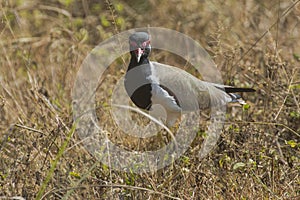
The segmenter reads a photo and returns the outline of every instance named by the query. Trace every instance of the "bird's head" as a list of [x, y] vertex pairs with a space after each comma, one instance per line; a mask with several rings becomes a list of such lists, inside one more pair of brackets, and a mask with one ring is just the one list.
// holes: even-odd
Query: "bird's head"
[[137, 62], [138, 64], [143, 56], [144, 57], [147, 58], [149, 55], [151, 51], [150, 39], [150, 35], [148, 33], [144, 32], [134, 32], [129, 38], [129, 42], [131, 55], [135, 57]]

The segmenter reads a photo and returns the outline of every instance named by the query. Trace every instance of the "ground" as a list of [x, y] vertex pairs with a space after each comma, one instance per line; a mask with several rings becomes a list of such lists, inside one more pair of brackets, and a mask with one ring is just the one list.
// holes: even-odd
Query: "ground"
[[[52, 0], [48, 1], [2, 0], [0, 14], [0, 64], [0, 198], [21, 197], [28, 199], [214, 199], [300, 199], [300, 193], [300, 16], [300, 0], [259, 1], [178, 0], [162, 1], [157, 0], [141, 1]], [[171, 164], [156, 172], [140, 174], [115, 170], [102, 163], [85, 148], [74, 123], [72, 92], [77, 73], [86, 57], [98, 44], [116, 34], [129, 29], [140, 27], [164, 27], [184, 33], [200, 43], [210, 55], [221, 73], [224, 83], [233, 86], [256, 88], [256, 93], [242, 94], [248, 105], [241, 107], [228, 106], [225, 125], [214, 149], [203, 159], [198, 159], [198, 152], [206, 135], [205, 125], [200, 122], [202, 127], [188, 150], [181, 157]], [[105, 73], [105, 77], [96, 92], [97, 118], [103, 123], [111, 141], [117, 142], [128, 149], [143, 150], [155, 149], [165, 144], [170, 137], [164, 133], [151, 139], [142, 141], [123, 134], [116, 126], [110, 114], [110, 99], [114, 85], [125, 72], [130, 57], [128, 53], [113, 63]], [[150, 59], [182, 68], [200, 78], [200, 75], [180, 57], [164, 51], [154, 50]], [[141, 123], [146, 123], [147, 119], [135, 113], [135, 118]], [[136, 149], [139, 142], [147, 149]]]

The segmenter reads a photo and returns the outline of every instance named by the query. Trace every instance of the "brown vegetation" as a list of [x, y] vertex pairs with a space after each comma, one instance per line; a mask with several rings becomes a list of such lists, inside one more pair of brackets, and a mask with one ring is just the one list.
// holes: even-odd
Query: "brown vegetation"
[[[157, 0], [139, 1], [53, 0], [48, 1], [2, 0], [0, 14], [0, 156], [0, 198], [19, 196], [26, 198], [60, 199], [64, 197], [68, 199], [300, 199], [300, 23], [300, 0], [256, 1], [179, 0], [161, 1]], [[72, 105], [71, 92], [77, 72], [83, 60], [94, 47], [102, 41], [117, 33], [128, 29], [146, 26], [171, 28], [188, 35], [197, 41], [210, 53], [222, 74], [226, 84], [256, 88], [257, 93], [243, 95], [250, 107], [229, 108], [225, 127], [217, 146], [204, 160], [198, 160], [197, 153], [202, 141], [200, 133], [184, 156], [171, 165], [155, 173], [142, 175], [111, 170], [88, 153], [73, 130]], [[176, 65], [177, 59], [165, 52], [154, 52], [152, 58], [160, 62]], [[106, 88], [125, 72], [116, 62], [110, 69]], [[113, 123], [108, 113], [102, 116], [109, 130], [113, 131]], [[98, 95], [99, 107], [107, 105], [108, 99]], [[128, 63], [128, 54], [124, 59]]]

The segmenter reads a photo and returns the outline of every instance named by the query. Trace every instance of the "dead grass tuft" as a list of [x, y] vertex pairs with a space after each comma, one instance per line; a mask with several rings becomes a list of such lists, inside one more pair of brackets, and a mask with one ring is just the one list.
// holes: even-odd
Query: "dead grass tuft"
[[[298, 199], [300, 194], [300, 51], [300, 5], [299, 1], [203, 1], [154, 1], [108, 1], [104, 3], [94, 0], [15, 1], [7, 0], [1, 2], [0, 17], [0, 65], [0, 198], [19, 196], [28, 199], [38, 198], [45, 199], [224, 199]], [[78, 69], [89, 51], [99, 43], [117, 32], [136, 27], [144, 27], [149, 26], [167, 27], [185, 33], [201, 43], [210, 54], [222, 73], [225, 84], [257, 88], [257, 93], [243, 95], [251, 107], [247, 108], [229, 107], [226, 124], [218, 144], [208, 157], [198, 161], [198, 152], [203, 140], [205, 128], [199, 130], [199, 134], [186, 153], [171, 165], [154, 173], [135, 174], [116, 171], [99, 162], [87, 152], [76, 134], [72, 135], [73, 118], [71, 92]], [[124, 135], [116, 127], [108, 111], [110, 93], [116, 80], [124, 74], [123, 61], [128, 62], [128, 55], [124, 55], [124, 60], [116, 61], [107, 72], [107, 77], [97, 92], [98, 117], [105, 125], [112, 141], [119, 142], [128, 149], [147, 150], [165, 145], [163, 138], [171, 139], [162, 134], [144, 141]], [[194, 73], [182, 59], [168, 53], [154, 52], [152, 56], [156, 60], [177, 66], [182, 63], [190, 73]]]

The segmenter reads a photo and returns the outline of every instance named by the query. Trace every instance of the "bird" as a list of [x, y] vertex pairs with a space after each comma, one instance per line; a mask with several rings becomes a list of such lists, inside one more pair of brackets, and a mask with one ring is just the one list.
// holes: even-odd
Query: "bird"
[[222, 106], [232, 102], [237, 102], [241, 104], [245, 104], [244, 100], [235, 92], [253, 92], [256, 90], [252, 88], [240, 88], [208, 82], [202, 81], [191, 74], [179, 68], [161, 63], [150, 61], [149, 58], [151, 51], [151, 47], [150, 34], [147, 32], [135, 32], [129, 36], [129, 48], [131, 57], [125, 76], [124, 83], [125, 89], [132, 102], [139, 108], [150, 112], [154, 104], [159, 104], [164, 108], [166, 113], [166, 126], [171, 128], [180, 117], [182, 113], [196, 111], [202, 109], [206, 109], [212, 106]]

